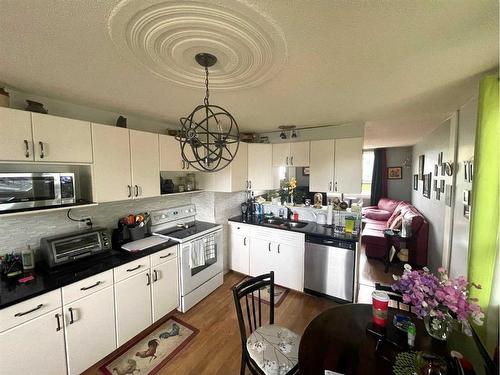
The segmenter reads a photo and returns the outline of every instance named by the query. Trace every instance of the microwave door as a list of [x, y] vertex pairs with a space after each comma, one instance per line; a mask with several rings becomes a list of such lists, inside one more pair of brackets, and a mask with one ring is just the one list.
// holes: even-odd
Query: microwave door
[[0, 174], [0, 210], [12, 210], [57, 205], [61, 203], [60, 196], [60, 185], [59, 174], [53, 173], [10, 173], [6, 174]]

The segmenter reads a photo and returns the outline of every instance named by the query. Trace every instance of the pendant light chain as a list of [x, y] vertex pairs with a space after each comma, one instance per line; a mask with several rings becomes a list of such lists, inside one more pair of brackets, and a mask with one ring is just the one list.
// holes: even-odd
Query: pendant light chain
[[206, 77], [205, 81], [206, 93], [205, 97], [204, 102], [205, 105], [209, 105], [209, 80], [208, 76], [209, 76], [208, 66], [206, 65], [205, 64], [205, 69]]

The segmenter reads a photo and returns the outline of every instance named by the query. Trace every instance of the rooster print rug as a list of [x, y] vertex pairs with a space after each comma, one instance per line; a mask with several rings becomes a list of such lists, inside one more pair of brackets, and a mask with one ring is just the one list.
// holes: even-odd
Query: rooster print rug
[[130, 344], [126, 344], [123, 349], [118, 351], [116, 355], [99, 368], [102, 373], [108, 375], [144, 375], [155, 374], [172, 358], [189, 343], [199, 331], [195, 328], [175, 317], [170, 317], [166, 321], [156, 328]]
[[[284, 300], [289, 291], [289, 289], [275, 284], [274, 289], [274, 299], [275, 307], [279, 307], [279, 306]], [[261, 290], [261, 299], [263, 303], [268, 304], [270, 303], [270, 287], [262, 287]], [[245, 277], [234, 285], [238, 285], [244, 281], [250, 279], [250, 277]], [[254, 298], [258, 298], [257, 293], [258, 292], [254, 292]]]

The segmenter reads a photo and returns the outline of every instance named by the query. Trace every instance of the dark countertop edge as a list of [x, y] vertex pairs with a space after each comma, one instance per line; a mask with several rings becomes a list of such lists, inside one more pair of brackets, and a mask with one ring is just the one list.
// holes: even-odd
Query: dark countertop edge
[[[61, 273], [54, 272], [49, 274], [46, 267], [43, 267], [42, 263], [37, 263], [36, 268], [21, 275], [14, 280], [0, 280], [0, 285], [11, 283], [16, 283], [17, 287], [25, 286], [29, 287], [29, 282], [22, 284], [18, 283], [17, 279], [31, 275], [35, 277], [42, 278], [53, 279], [52, 283], [40, 290], [3, 302], [1, 296], [7, 293], [0, 289], [0, 310], [4, 309], [19, 303], [44, 294], [96, 275], [113, 269], [122, 265], [177, 245], [177, 242], [169, 240], [168, 242], [157, 245], [147, 250], [136, 253], [131, 253], [124, 250], [113, 249], [109, 253], [94, 256], [89, 259], [83, 259], [71, 266], [66, 270], [62, 271], [64, 265], [60, 266]], [[75, 275], [78, 268], [80, 268], [81, 275]], [[91, 270], [87, 272], [83, 271]], [[74, 276], [69, 275], [74, 274]]]
[[308, 222], [307, 221], [308, 225], [302, 228], [295, 228], [278, 226], [262, 224], [261, 220], [253, 216], [250, 220], [244, 221], [240, 215], [233, 217], [228, 219], [228, 221], [233, 222], [250, 225], [253, 225], [271, 229], [275, 229], [287, 231], [325, 238], [357, 243], [360, 237], [358, 236], [355, 237], [351, 236], [346, 237], [342, 235], [329, 233], [318, 233], [316, 228], [320, 227], [324, 230], [330, 230], [321, 225], [313, 222]]

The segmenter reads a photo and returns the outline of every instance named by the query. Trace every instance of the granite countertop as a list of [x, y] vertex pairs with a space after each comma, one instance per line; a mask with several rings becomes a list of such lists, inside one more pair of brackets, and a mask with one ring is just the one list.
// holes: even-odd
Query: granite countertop
[[267, 228], [284, 230], [301, 233], [306, 235], [310, 235], [351, 242], [359, 242], [359, 236], [345, 233], [345, 234], [334, 233], [333, 227], [327, 227], [323, 225], [308, 221], [301, 221], [308, 224], [304, 227], [300, 228], [295, 228], [284, 225], [272, 225], [264, 223], [264, 216], [252, 216], [243, 220], [243, 216], [239, 215], [229, 219], [228, 221], [265, 227]]
[[[89, 258], [83, 259], [71, 264], [63, 265], [54, 270], [48, 270], [46, 266], [42, 263], [37, 263], [36, 268], [12, 279], [0, 278], [0, 309], [2, 309], [45, 293], [65, 286], [86, 278], [114, 268], [140, 258], [147, 256], [177, 244], [175, 241], [169, 241], [137, 253], [131, 253], [121, 250], [112, 250], [104, 254], [96, 255]], [[16, 280], [30, 275], [34, 276], [34, 280], [29, 281], [25, 283], [20, 283]]]

